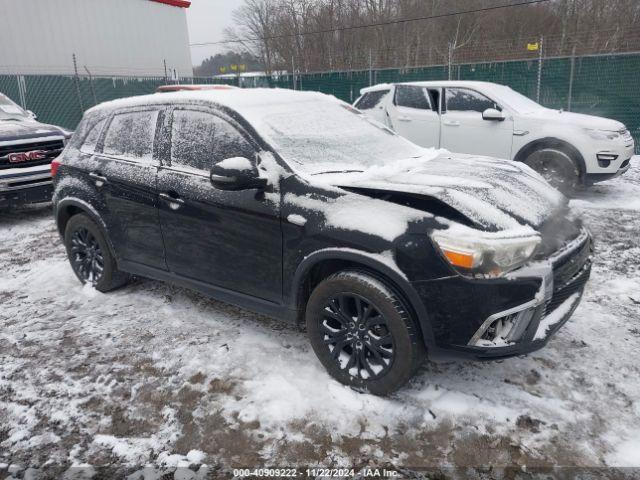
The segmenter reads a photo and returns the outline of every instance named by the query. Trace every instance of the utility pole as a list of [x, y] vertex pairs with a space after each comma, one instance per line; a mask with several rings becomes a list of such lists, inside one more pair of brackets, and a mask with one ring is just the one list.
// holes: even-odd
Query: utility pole
[[84, 68], [87, 73], [89, 77], [90, 85], [91, 90], [94, 103], [94, 105], [97, 105], [97, 99], [93, 82], [93, 78], [91, 73], [85, 64]]
[[574, 43], [572, 50], [571, 60], [570, 67], [570, 72], [569, 85], [567, 105], [567, 111], [571, 112], [572, 94], [574, 76], [575, 60], [575, 55], [576, 47]]
[[166, 59], [163, 59], [164, 69], [164, 74], [165, 84], [169, 83], [168, 82], [167, 69]]
[[372, 62], [372, 51], [370, 47], [369, 49], [369, 86], [371, 86], [373, 85], [373, 81]]
[[539, 45], [539, 60], [537, 80], [536, 101], [538, 104], [540, 101], [541, 79], [542, 70], [543, 48], [543, 40], [544, 38], [541, 34]]
[[72, 57], [73, 63], [75, 75], [74, 75], [76, 90], [77, 95], [79, 104], [82, 112], [84, 112], [84, 108], [80, 90], [79, 78], [77, 65], [76, 54], [74, 53], [73, 52]]
[[448, 42], [448, 80], [452, 80], [452, 70], [453, 50], [453, 46], [452, 42]]
[[21, 105], [24, 110], [28, 110], [27, 106], [26, 97], [26, 83], [23, 75], [16, 75], [16, 80], [18, 88], [19, 100]]
[[294, 57], [292, 54], [291, 60], [292, 74], [292, 78], [293, 90], [296, 90], [296, 86], [295, 69]]

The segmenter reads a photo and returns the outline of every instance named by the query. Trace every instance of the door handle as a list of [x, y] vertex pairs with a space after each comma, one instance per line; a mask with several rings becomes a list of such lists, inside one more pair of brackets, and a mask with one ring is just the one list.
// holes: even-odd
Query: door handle
[[449, 120], [445, 120], [444, 119], [443, 124], [450, 126], [460, 126], [460, 122], [459, 121]]
[[185, 202], [184, 200], [178, 197], [175, 197], [169, 194], [165, 193], [160, 193], [158, 197], [168, 203], [170, 208], [174, 210], [176, 210], [182, 206]]
[[107, 178], [95, 172], [91, 172], [87, 175], [94, 180], [97, 187], [101, 187], [108, 182]]
[[406, 116], [400, 116], [396, 118], [400, 121], [406, 122], [410, 122], [412, 119], [410, 117]]

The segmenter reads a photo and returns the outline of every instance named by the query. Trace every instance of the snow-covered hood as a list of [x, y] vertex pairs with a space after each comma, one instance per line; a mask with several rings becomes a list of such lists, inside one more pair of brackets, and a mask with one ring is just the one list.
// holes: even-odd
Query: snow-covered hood
[[5, 120], [0, 122], [0, 142], [52, 136], [59, 137], [70, 134], [60, 128], [55, 126], [41, 123], [36, 121], [29, 120], [23, 121]]
[[524, 119], [528, 119], [537, 120], [543, 122], [553, 122], [571, 125], [578, 127], [610, 131], [618, 131], [625, 128], [624, 124], [618, 121], [602, 117], [590, 115], [545, 108], [520, 115]]
[[538, 174], [523, 164], [486, 157], [441, 153], [432, 159], [411, 159], [369, 169], [365, 172], [321, 175], [330, 184], [357, 192], [371, 190], [406, 193], [434, 198], [454, 208], [484, 229], [495, 231], [517, 228], [523, 226], [539, 227], [543, 222], [566, 204], [566, 198], [542, 179]]

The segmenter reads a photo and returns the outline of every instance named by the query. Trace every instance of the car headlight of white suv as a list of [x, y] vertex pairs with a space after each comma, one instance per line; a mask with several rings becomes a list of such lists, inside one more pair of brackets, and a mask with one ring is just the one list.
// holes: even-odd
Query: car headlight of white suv
[[488, 233], [473, 230], [473, 235], [461, 234], [457, 228], [453, 231], [449, 230], [432, 232], [431, 238], [438, 247], [445, 258], [456, 270], [465, 275], [478, 276], [498, 277], [521, 266], [530, 260], [541, 240], [540, 235], [534, 232], [524, 235], [516, 235]]
[[614, 140], [622, 136], [619, 131], [615, 131], [595, 129], [584, 128], [584, 130], [592, 139], [597, 140]]

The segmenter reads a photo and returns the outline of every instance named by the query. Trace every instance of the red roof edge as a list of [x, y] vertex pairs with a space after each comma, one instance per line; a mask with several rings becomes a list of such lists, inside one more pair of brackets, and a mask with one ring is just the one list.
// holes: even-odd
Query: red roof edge
[[185, 0], [151, 0], [151, 1], [177, 7], [184, 8], [189, 8], [191, 4], [191, 1]]

